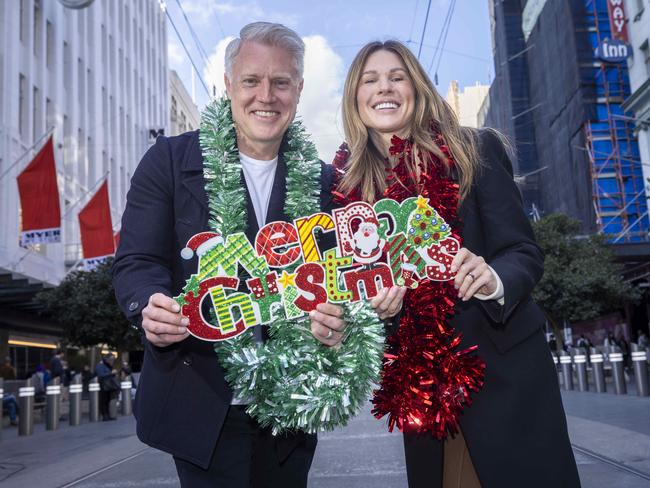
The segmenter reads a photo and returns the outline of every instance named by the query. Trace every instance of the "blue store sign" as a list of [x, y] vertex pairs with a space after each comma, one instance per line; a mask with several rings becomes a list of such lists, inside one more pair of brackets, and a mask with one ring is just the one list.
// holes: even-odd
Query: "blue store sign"
[[625, 61], [632, 53], [632, 49], [630, 45], [622, 40], [614, 39], [605, 39], [596, 49], [596, 56], [606, 62], [616, 63]]

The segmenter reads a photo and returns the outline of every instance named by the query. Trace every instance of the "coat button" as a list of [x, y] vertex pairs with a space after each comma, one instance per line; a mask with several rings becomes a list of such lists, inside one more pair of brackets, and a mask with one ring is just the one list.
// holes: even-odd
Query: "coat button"
[[128, 308], [130, 312], [132, 312], [136, 310], [140, 304], [136, 301], [130, 303]]
[[183, 364], [186, 366], [191, 366], [192, 362], [192, 358], [189, 356], [188, 356], [183, 359]]

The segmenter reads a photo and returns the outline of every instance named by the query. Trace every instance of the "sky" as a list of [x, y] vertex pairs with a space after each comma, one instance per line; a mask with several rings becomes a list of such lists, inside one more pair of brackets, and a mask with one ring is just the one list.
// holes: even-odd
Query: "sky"
[[[420, 47], [429, 0], [403, 0], [399, 1], [361, 0], [298, 1], [294, 0], [165, 0], [167, 11], [180, 35], [181, 41], [168, 19], [168, 49], [170, 68], [176, 70], [190, 94], [194, 93], [200, 111], [209, 100], [214, 86], [218, 95], [223, 92], [223, 63], [225, 47], [247, 23], [260, 20], [283, 23], [300, 34], [306, 45], [304, 88], [297, 112], [311, 133], [323, 160], [330, 162], [343, 137], [340, 113], [342, 88], [347, 70], [357, 51], [368, 41], [395, 38], [406, 43], [416, 55], [420, 52], [420, 60], [433, 80], [437, 65], [438, 91], [444, 96], [451, 81], [457, 80], [461, 88], [479, 83], [490, 84], [494, 74], [487, 0], [456, 0], [448, 34], [440, 62], [432, 60], [451, 0], [431, 0], [424, 38]], [[192, 87], [192, 67], [190, 56], [208, 89], [204, 88], [198, 76], [194, 77], [194, 91]], [[196, 41], [179, 7], [179, 2], [195, 33]]]

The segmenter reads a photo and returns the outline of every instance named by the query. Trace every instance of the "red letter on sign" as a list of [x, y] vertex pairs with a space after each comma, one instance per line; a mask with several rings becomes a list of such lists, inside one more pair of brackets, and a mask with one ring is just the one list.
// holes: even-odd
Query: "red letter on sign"
[[[271, 222], [262, 227], [257, 234], [255, 243], [257, 254], [265, 258], [269, 266], [283, 268], [295, 262], [300, 257], [301, 251], [299, 246], [298, 235], [296, 229], [292, 224], [285, 222]], [[282, 251], [277, 249], [283, 247]]]
[[327, 302], [327, 293], [324, 286], [325, 276], [325, 271], [319, 264], [313, 263], [304, 263], [296, 269], [296, 276], [295, 280], [296, 286], [300, 291], [305, 292], [314, 297], [312, 300], [302, 294], [293, 302], [301, 311], [309, 312], [315, 309], [318, 304]]

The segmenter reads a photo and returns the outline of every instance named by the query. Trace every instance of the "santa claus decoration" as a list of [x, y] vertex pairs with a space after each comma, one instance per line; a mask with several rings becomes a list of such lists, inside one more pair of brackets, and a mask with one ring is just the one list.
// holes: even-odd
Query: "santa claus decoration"
[[375, 217], [368, 217], [360, 222], [358, 228], [352, 235], [353, 245], [346, 243], [346, 251], [351, 252], [355, 262], [363, 264], [371, 264], [377, 262], [382, 256], [385, 246], [385, 240], [380, 238], [378, 232], [379, 223]]

